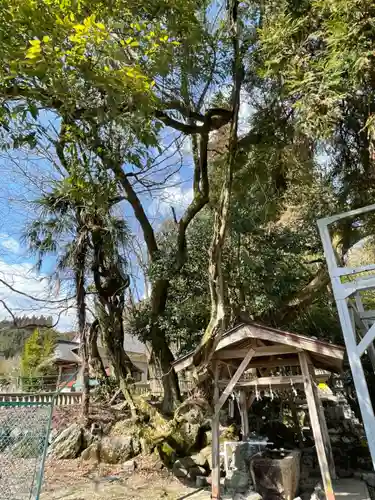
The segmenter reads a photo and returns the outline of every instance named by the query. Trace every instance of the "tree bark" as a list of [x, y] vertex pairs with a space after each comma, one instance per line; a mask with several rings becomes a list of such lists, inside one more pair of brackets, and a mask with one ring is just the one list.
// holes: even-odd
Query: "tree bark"
[[[78, 323], [80, 341], [81, 369], [82, 382], [83, 382], [82, 406], [81, 410], [83, 420], [87, 421], [89, 416], [89, 406], [90, 402], [89, 385], [89, 372], [88, 353], [86, 333], [86, 320], [85, 285], [84, 281], [86, 266], [86, 243], [81, 243], [82, 247], [78, 252], [76, 259], [75, 280]], [[78, 209], [77, 214], [78, 221], [80, 218], [80, 214]], [[80, 232], [78, 227], [78, 234]]]
[[100, 327], [99, 322], [96, 318], [89, 329], [87, 339], [88, 348], [89, 368], [92, 373], [93, 377], [99, 380], [107, 380], [107, 374], [100, 354], [98, 348], [97, 341]]
[[132, 395], [129, 386], [133, 381], [134, 372], [138, 370], [133, 364], [124, 349], [123, 308], [111, 307], [104, 322], [103, 335], [105, 343], [107, 348], [109, 359], [114, 369], [121, 390], [130, 409], [131, 413], [133, 419], [137, 419], [137, 415], [136, 406]]
[[[165, 333], [160, 327], [158, 320], [165, 311], [169, 285], [169, 280], [158, 279], [152, 284], [151, 299], [150, 337], [152, 348], [150, 360], [153, 369], [156, 375], [161, 374], [164, 395], [162, 407], [164, 412], [171, 414], [181, 400], [181, 396], [177, 376], [171, 364], [174, 359], [174, 357], [169, 347]], [[141, 225], [148, 250], [151, 262], [155, 262], [159, 258], [157, 245], [154, 231], [145, 213], [140, 201], [128, 179], [120, 166], [113, 166], [114, 172], [125, 191], [128, 201], [132, 206], [137, 219]]]
[[[177, 102], [164, 105], [166, 109], [178, 110], [186, 119], [188, 123], [182, 123], [172, 118], [164, 111], [156, 112], [156, 116], [166, 124], [188, 135], [199, 135], [199, 144], [194, 140], [195, 146], [199, 148], [199, 157], [194, 155], [194, 181], [193, 185], [194, 195], [193, 199], [178, 223], [177, 251], [175, 262], [175, 273], [179, 272], [185, 264], [187, 257], [186, 232], [191, 221], [209, 201], [208, 160], [208, 153], [209, 131], [217, 130], [229, 122], [232, 117], [232, 111], [220, 108], [210, 108], [204, 115]], [[150, 324], [152, 351], [152, 361], [162, 370], [162, 382], [164, 390], [163, 410], [170, 413], [181, 400], [177, 377], [171, 364], [174, 358], [168, 344], [166, 336], [159, 324], [159, 319], [165, 311], [169, 285], [169, 281], [164, 279], [158, 279], [152, 284], [151, 305], [152, 310]], [[122, 187], [138, 221], [141, 227], [151, 262], [155, 262], [160, 258], [159, 251], [154, 231], [140, 200], [123, 168], [121, 163], [109, 155], [105, 144], [103, 144], [101, 139], [98, 135], [95, 142], [95, 149], [101, 151], [99, 155], [104, 165], [113, 172], [118, 182]], [[198, 126], [197, 121], [203, 124]]]
[[129, 286], [129, 276], [124, 276], [120, 266], [116, 249], [111, 257], [105, 245], [105, 233], [106, 229], [97, 224], [97, 229], [92, 232], [93, 245], [95, 258], [94, 263], [92, 268], [96, 290], [98, 295], [98, 305], [97, 310], [99, 323], [107, 349], [109, 359], [112, 364], [121, 389], [127, 402], [128, 402], [133, 418], [137, 418], [136, 408], [134, 402], [129, 386], [133, 381], [133, 375], [140, 370], [134, 365], [125, 351], [124, 346], [124, 335], [123, 314], [125, 302], [124, 297], [125, 291]]
[[241, 56], [238, 33], [238, 18], [237, 14], [238, 0], [234, 0], [229, 6], [229, 21], [232, 34], [233, 60], [232, 117], [230, 128], [228, 160], [225, 165], [225, 176], [218, 207], [215, 212], [213, 235], [209, 252], [209, 263], [208, 270], [211, 305], [210, 322], [194, 355], [194, 364], [201, 367], [204, 371], [213, 353], [219, 334], [226, 329], [230, 315], [228, 304], [227, 289], [223, 276], [222, 267], [222, 255], [230, 219], [231, 195], [233, 176], [233, 168], [235, 163], [238, 144], [238, 122], [240, 102], [240, 94], [244, 73]]
[[164, 396], [162, 406], [163, 413], [171, 414], [179, 402], [181, 402], [181, 395], [177, 375], [172, 367], [171, 363], [174, 361], [174, 357], [170, 349], [164, 332], [160, 327], [158, 321], [162, 313], [165, 311], [169, 285], [169, 281], [165, 280], [159, 280], [153, 285], [151, 296], [151, 330], [150, 334], [152, 346], [151, 361], [156, 374], [161, 373], [162, 384], [164, 392]]

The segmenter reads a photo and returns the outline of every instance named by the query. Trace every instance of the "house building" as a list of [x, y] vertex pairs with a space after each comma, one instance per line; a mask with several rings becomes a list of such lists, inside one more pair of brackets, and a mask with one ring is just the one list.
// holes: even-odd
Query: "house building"
[[[79, 353], [80, 344], [78, 335], [71, 340], [58, 339], [56, 345], [54, 355], [54, 362], [58, 369], [58, 374], [57, 385], [62, 390], [80, 390], [81, 386], [81, 359]], [[148, 368], [147, 349], [145, 345], [136, 338], [129, 334], [125, 334], [124, 343], [124, 348], [132, 362], [140, 371], [140, 382], [146, 383], [148, 378]], [[99, 342], [98, 347], [104, 366], [108, 375], [113, 373], [105, 348]], [[95, 385], [95, 381], [91, 382]]]

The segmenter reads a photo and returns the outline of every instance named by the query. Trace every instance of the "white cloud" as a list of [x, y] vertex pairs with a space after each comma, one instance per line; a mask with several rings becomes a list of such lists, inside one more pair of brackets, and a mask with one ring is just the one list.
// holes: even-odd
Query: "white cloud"
[[186, 157], [191, 157], [192, 155], [192, 143], [191, 138], [192, 137], [188, 136], [186, 137], [185, 137], [182, 143], [182, 152], [185, 158]]
[[154, 198], [149, 208], [150, 213], [154, 216], [168, 217], [172, 216], [171, 208], [173, 207], [178, 214], [181, 214], [191, 201], [193, 196], [193, 191], [191, 187], [184, 189], [182, 184], [165, 187], [162, 191], [159, 192], [157, 197]]
[[15, 239], [4, 233], [0, 233], [0, 245], [5, 249], [17, 255], [20, 251], [20, 246], [19, 242]]
[[[56, 328], [61, 331], [72, 330], [76, 323], [76, 313], [73, 300], [67, 301], [62, 299], [67, 295], [64, 290], [57, 294], [52, 292], [48, 280], [46, 276], [38, 276], [33, 269], [32, 265], [28, 263], [23, 263], [9, 264], [0, 259], [0, 279], [6, 283], [0, 282], [0, 298], [12, 312], [16, 316], [52, 316], [54, 323], [58, 321]], [[0, 319], [9, 319], [12, 317], [1, 302], [0, 305]], [[34, 300], [28, 297], [12, 291], [9, 286], [15, 289], [38, 299]], [[55, 302], [61, 300], [61, 302]]]
[[250, 101], [250, 97], [247, 92], [243, 91], [241, 94], [240, 101], [239, 118], [239, 122], [238, 126], [240, 134], [244, 134], [248, 132], [250, 128], [250, 124], [249, 124], [251, 117], [254, 112], [254, 109]]

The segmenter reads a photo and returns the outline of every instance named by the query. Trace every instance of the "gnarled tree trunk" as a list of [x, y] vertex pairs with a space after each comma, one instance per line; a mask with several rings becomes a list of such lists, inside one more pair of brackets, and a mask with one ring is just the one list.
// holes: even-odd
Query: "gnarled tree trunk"
[[[86, 268], [86, 257], [87, 253], [86, 242], [82, 240], [80, 249], [77, 253], [75, 261], [75, 277], [76, 299], [77, 309], [78, 325], [80, 341], [81, 369], [81, 374], [83, 386], [82, 395], [82, 418], [87, 422], [89, 415], [89, 405], [90, 401], [89, 386], [89, 375], [88, 354], [86, 334], [86, 305], [85, 298], [86, 294], [84, 281]], [[80, 220], [80, 212], [78, 208], [77, 213], [77, 219]], [[80, 234], [80, 226], [78, 229], [78, 234]]]
[[99, 323], [107, 350], [109, 359], [112, 364], [121, 389], [126, 400], [130, 408], [133, 418], [137, 418], [136, 408], [134, 402], [129, 386], [133, 381], [133, 375], [140, 370], [134, 365], [125, 351], [124, 346], [124, 335], [123, 314], [125, 302], [124, 299], [125, 290], [130, 286], [129, 276], [125, 275], [120, 267], [120, 260], [116, 250], [112, 256], [109, 255], [105, 246], [105, 229], [100, 228], [100, 224], [97, 224], [97, 228], [92, 234], [95, 258], [92, 270], [93, 270], [94, 280], [98, 296], [98, 303], [97, 310]]
[[240, 102], [240, 94], [244, 73], [241, 57], [238, 34], [238, 0], [233, 0], [230, 4], [229, 21], [232, 34], [233, 60], [232, 118], [230, 127], [228, 160], [225, 165], [225, 177], [218, 206], [215, 212], [214, 229], [209, 254], [209, 265], [208, 269], [211, 306], [210, 322], [194, 355], [194, 364], [204, 370], [213, 353], [219, 336], [227, 327], [230, 315], [227, 297], [227, 288], [223, 278], [222, 265], [222, 257], [225, 240], [230, 220], [231, 194], [233, 175], [233, 168], [235, 163], [238, 144], [238, 122]]
[[95, 319], [91, 325], [87, 334], [88, 357], [89, 361], [89, 368], [93, 376], [98, 380], [105, 380], [108, 378], [105, 369], [98, 347], [97, 343], [99, 332], [100, 325], [98, 319]]

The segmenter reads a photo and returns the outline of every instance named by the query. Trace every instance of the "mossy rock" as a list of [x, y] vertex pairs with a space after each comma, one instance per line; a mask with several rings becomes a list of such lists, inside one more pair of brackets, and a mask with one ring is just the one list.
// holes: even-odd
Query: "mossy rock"
[[226, 427], [221, 431], [219, 440], [221, 444], [225, 441], [237, 441], [240, 439], [239, 438], [235, 425], [231, 425], [227, 427]]
[[172, 466], [173, 464], [176, 460], [177, 454], [175, 449], [166, 442], [163, 442], [163, 443], [157, 446], [157, 453], [162, 462], [168, 467]]
[[116, 437], [118, 437], [132, 435], [135, 433], [138, 434], [139, 430], [139, 426], [130, 419], [123, 419], [125, 420], [120, 420], [115, 423], [112, 427], [109, 432], [109, 436]]

